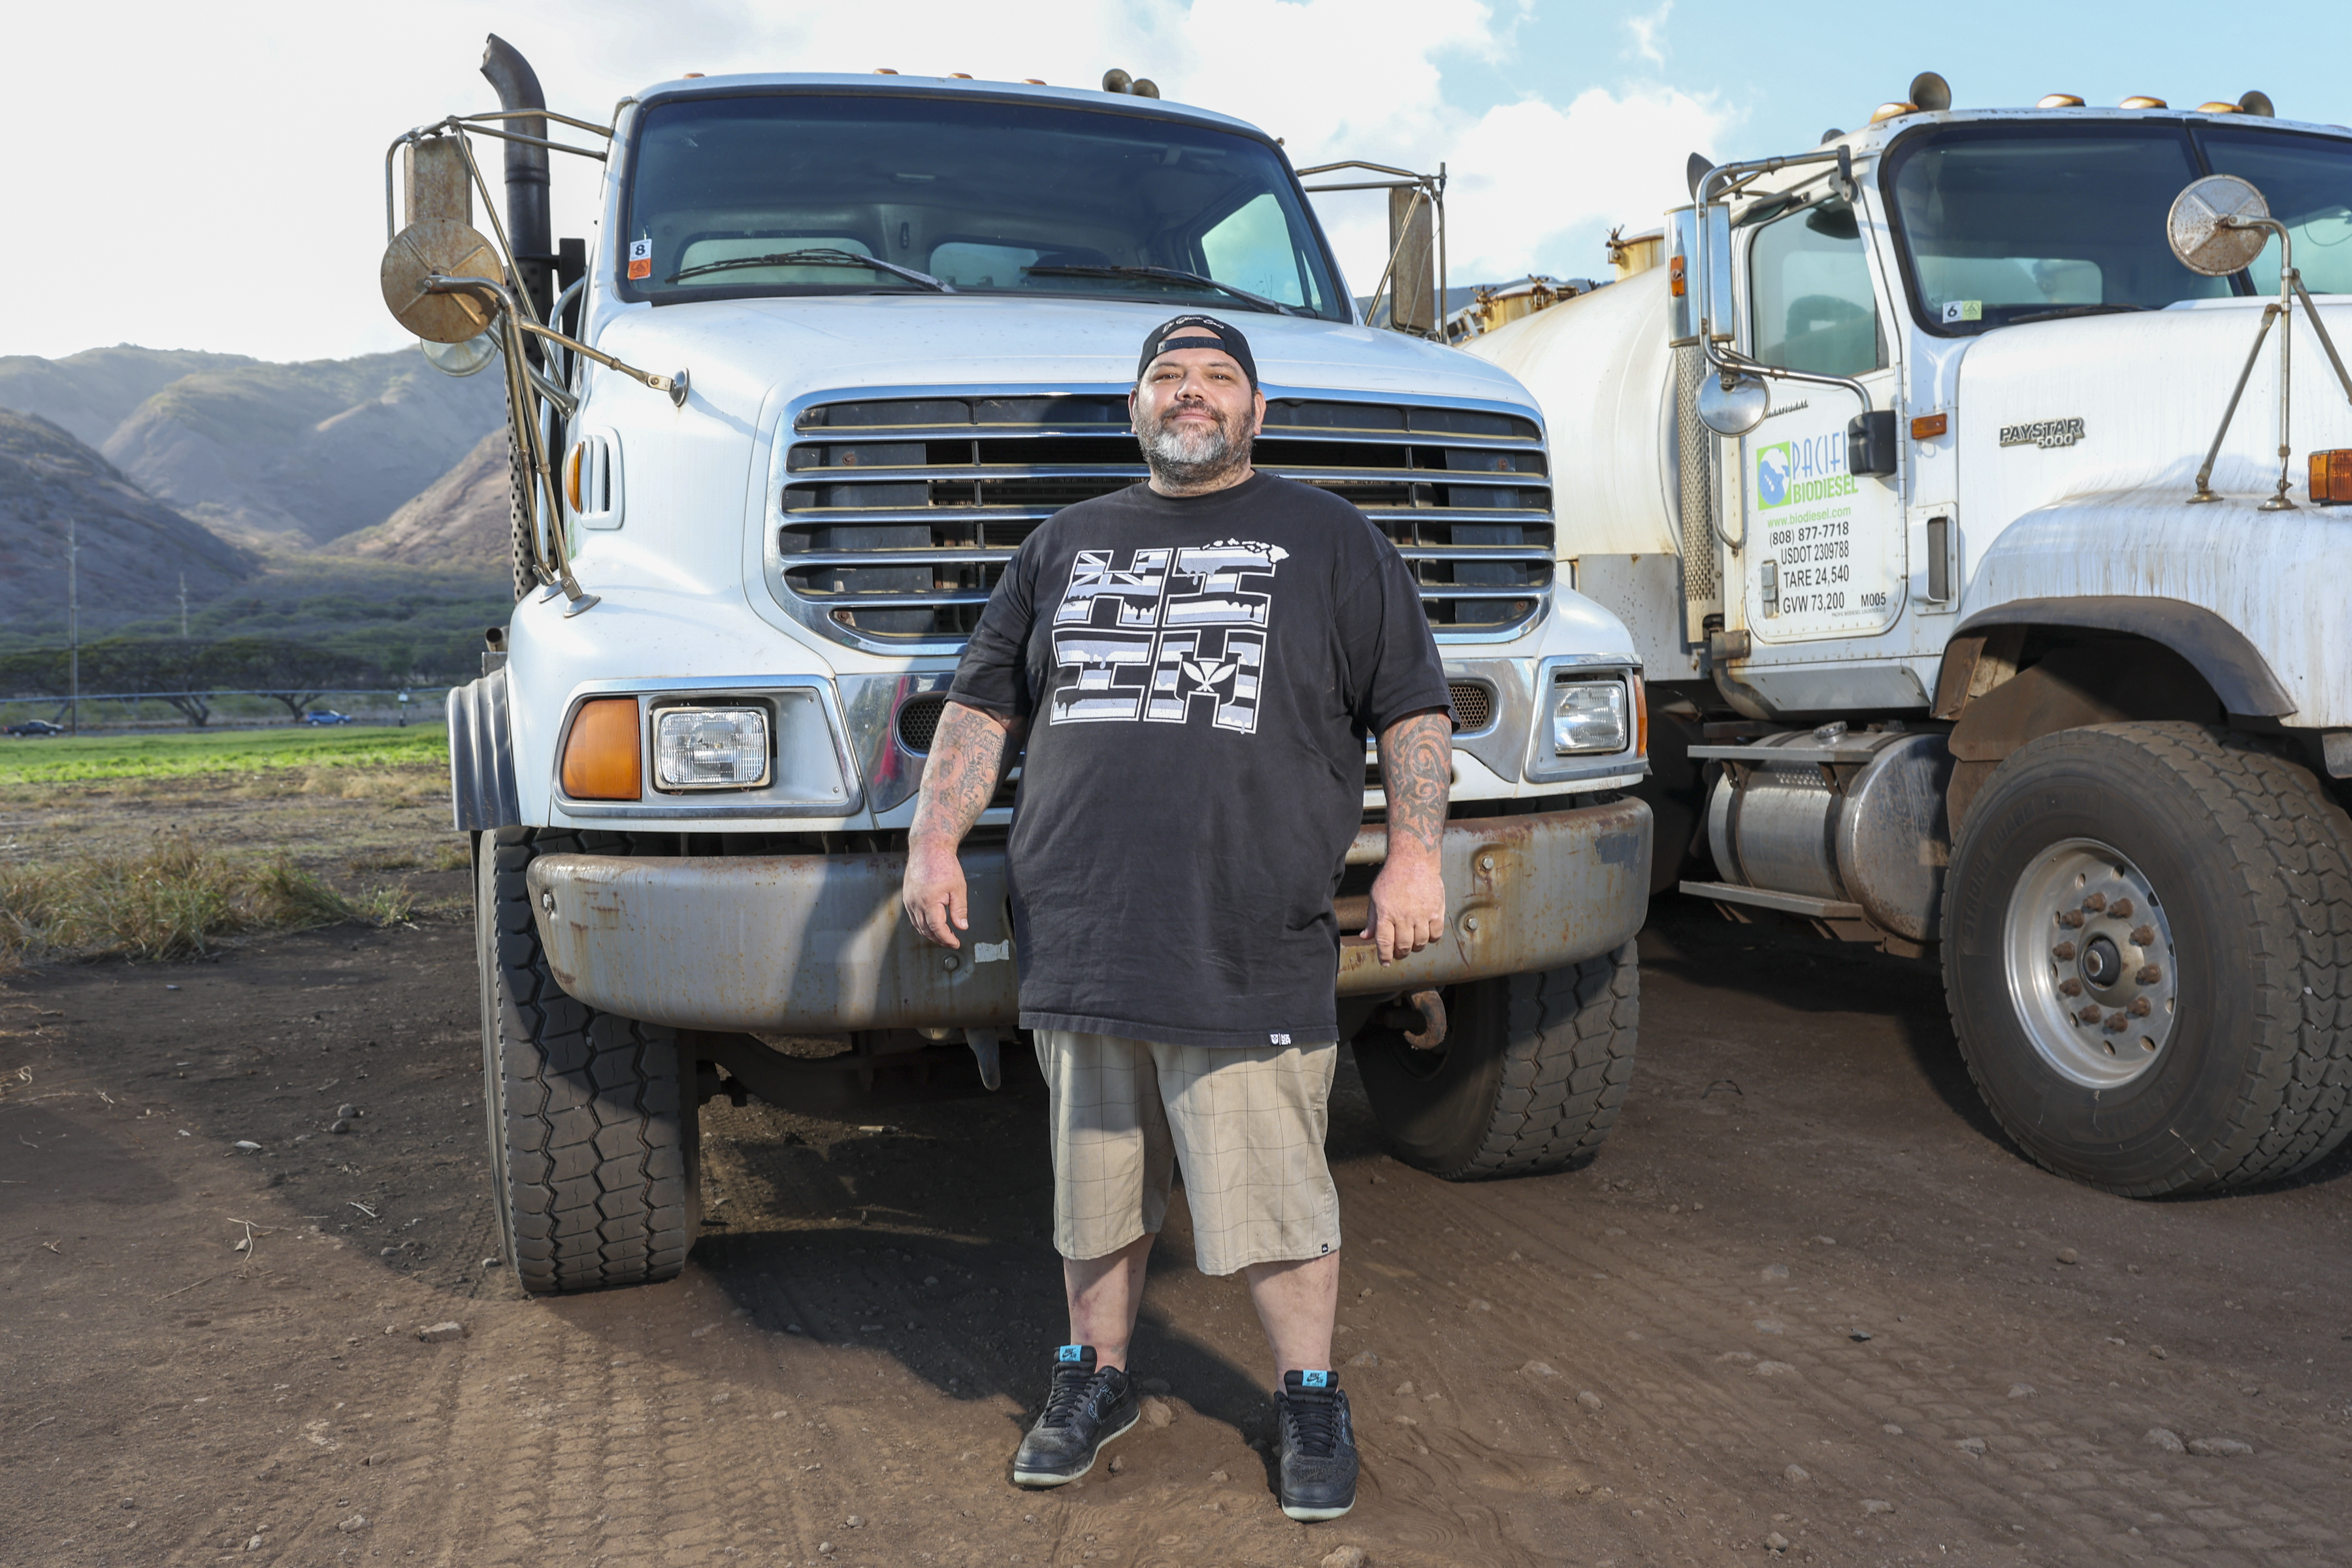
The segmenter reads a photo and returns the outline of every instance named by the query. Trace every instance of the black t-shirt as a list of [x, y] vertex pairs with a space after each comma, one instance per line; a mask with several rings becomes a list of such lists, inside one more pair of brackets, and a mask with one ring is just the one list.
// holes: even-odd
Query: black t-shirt
[[1013, 556], [973, 633], [950, 693], [956, 701], [1030, 724], [1009, 850], [1023, 1026], [1105, 1033], [1220, 1048], [1336, 1039], [1335, 991], [1339, 935], [1331, 907], [1346, 850], [1360, 823], [1367, 737], [1415, 712], [1448, 708], [1448, 686], [1411, 574], [1395, 547], [1351, 503], [1309, 486], [1261, 473], [1235, 487], [1199, 497], [1165, 498], [1143, 485], [1068, 507], [1040, 526]]

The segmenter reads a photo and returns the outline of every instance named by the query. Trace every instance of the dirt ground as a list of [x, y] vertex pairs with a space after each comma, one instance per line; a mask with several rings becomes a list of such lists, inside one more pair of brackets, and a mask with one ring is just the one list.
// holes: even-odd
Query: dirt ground
[[[705, 1227], [684, 1278], [664, 1286], [551, 1302], [524, 1300], [491, 1256], [470, 932], [451, 914], [386, 931], [331, 930], [255, 941], [212, 963], [55, 966], [16, 977], [0, 1008], [0, 1563], [599, 1564], [1313, 1564], [1351, 1544], [1374, 1566], [1655, 1563], [2344, 1564], [2352, 1551], [2352, 1160], [2341, 1155], [2295, 1186], [2226, 1200], [2132, 1204], [2042, 1173], [2004, 1145], [1974, 1100], [1925, 970], [1664, 905], [1644, 940], [1643, 1056], [1622, 1121], [1590, 1169], [1541, 1180], [1449, 1186], [1387, 1160], [1353, 1070], [1343, 1067], [1330, 1138], [1348, 1235], [1339, 1346], [1366, 1462], [1359, 1509], [1325, 1526], [1285, 1521], [1269, 1495], [1265, 1346], [1240, 1284], [1194, 1273], [1180, 1203], [1158, 1250], [1136, 1371], [1166, 1385], [1155, 1412], [1082, 1484], [1024, 1494], [1005, 1471], [1062, 1325], [1034, 1072], [989, 1096], [970, 1078], [821, 1107], [705, 1107]], [[463, 876], [423, 869], [412, 880], [428, 907], [457, 908]], [[397, 833], [320, 828], [318, 854]]]

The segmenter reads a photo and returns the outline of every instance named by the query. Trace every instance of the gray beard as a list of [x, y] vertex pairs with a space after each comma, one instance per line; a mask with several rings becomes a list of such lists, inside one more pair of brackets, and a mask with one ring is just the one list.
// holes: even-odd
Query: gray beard
[[1192, 432], [1172, 428], [1162, 421], [1139, 427], [1137, 433], [1148, 465], [1154, 478], [1171, 488], [1193, 489], [1222, 478], [1246, 465], [1250, 459], [1250, 445], [1231, 440], [1223, 416], [1213, 415], [1217, 422], [1213, 430]]

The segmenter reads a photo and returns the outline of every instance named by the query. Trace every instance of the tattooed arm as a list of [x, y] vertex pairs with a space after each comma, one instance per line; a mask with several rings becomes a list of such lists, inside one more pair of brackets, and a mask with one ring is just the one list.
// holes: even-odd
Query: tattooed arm
[[909, 839], [901, 899], [917, 932], [939, 946], [961, 948], [954, 931], [968, 929], [967, 888], [956, 850], [992, 799], [1013, 755], [1024, 726], [951, 700], [943, 710], [925, 771]]
[[1444, 933], [1447, 908], [1438, 850], [1447, 811], [1451, 775], [1451, 723], [1448, 712], [1435, 710], [1399, 719], [1381, 734], [1379, 749], [1387, 807], [1387, 857], [1370, 892], [1370, 914], [1361, 936], [1376, 942], [1381, 963], [1385, 965], [1436, 942]]

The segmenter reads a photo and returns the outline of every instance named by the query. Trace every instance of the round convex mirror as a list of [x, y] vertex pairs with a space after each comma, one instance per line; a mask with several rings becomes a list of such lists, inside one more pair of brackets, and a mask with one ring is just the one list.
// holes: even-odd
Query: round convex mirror
[[384, 302], [402, 325], [422, 340], [455, 346], [481, 334], [490, 326], [494, 307], [472, 294], [439, 294], [426, 291], [426, 279], [436, 275], [503, 279], [504, 270], [488, 241], [467, 225], [450, 219], [425, 219], [404, 229], [388, 246], [379, 273]]
[[2267, 228], [2237, 226], [2270, 216], [2265, 199], [2251, 183], [2232, 175], [2214, 174], [2192, 182], [2178, 195], [2167, 217], [2167, 237], [2173, 254], [2185, 266], [2205, 276], [2223, 276], [2246, 268], [2270, 242]]
[[499, 357], [499, 348], [491, 335], [483, 333], [455, 344], [421, 340], [420, 347], [428, 363], [445, 374], [459, 377], [474, 374], [490, 365]]
[[1747, 434], [1761, 424], [1769, 410], [1769, 392], [1763, 381], [1754, 376], [1737, 376], [1727, 387], [1724, 375], [1711, 371], [1701, 377], [1697, 390], [1696, 409], [1700, 421], [1717, 435], [1735, 437]]

